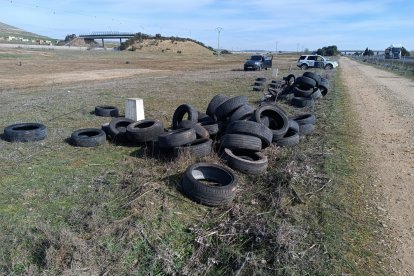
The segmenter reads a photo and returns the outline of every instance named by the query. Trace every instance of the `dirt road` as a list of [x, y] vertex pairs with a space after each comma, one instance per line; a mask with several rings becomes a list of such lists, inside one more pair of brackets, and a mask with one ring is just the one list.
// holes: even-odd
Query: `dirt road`
[[356, 110], [359, 115], [358, 119], [361, 125], [363, 145], [366, 149], [368, 156], [369, 178], [385, 199], [384, 202], [378, 202], [378, 210], [384, 213], [384, 218], [383, 226], [389, 229], [390, 239], [384, 242], [392, 245], [391, 260], [393, 271], [400, 275], [414, 275], [414, 81], [396, 75], [364, 64], [358, 63], [347, 58], [341, 58], [340, 62], [346, 89], [350, 94]]

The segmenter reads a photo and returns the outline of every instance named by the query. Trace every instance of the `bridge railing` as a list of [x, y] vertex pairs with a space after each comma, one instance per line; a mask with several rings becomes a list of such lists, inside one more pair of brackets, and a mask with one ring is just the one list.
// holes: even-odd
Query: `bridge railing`
[[135, 36], [135, 33], [121, 32], [112, 31], [110, 32], [94, 32], [87, 34], [80, 34], [79, 37], [99, 36]]

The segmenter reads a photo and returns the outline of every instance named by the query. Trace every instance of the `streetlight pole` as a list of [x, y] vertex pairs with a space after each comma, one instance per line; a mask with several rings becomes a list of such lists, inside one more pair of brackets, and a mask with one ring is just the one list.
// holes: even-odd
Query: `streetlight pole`
[[218, 33], [218, 41], [217, 54], [219, 57], [220, 53], [220, 32], [224, 29], [220, 27], [218, 27], [215, 29]]

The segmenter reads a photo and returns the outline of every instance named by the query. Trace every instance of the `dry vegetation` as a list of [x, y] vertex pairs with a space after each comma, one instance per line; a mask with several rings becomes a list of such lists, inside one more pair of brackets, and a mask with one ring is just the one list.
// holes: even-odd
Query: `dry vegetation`
[[[0, 126], [20, 121], [37, 121], [45, 123], [49, 129], [48, 140], [31, 144], [11, 144], [0, 140], [0, 191], [2, 195], [0, 205], [0, 270], [0, 274], [88, 275], [159, 274], [182, 275], [240, 275], [263, 274], [277, 275], [382, 273], [377, 263], [382, 257], [372, 253], [373, 244], [378, 236], [376, 219], [361, 212], [367, 190], [358, 188], [357, 167], [360, 163], [356, 130], [348, 119], [347, 101], [333, 72], [326, 76], [332, 80], [333, 91], [314, 108], [319, 122], [316, 133], [301, 140], [300, 146], [291, 149], [269, 148], [269, 168], [266, 174], [256, 177], [238, 174], [240, 185], [234, 204], [221, 208], [210, 208], [192, 202], [180, 193], [180, 175], [194, 161], [190, 156], [182, 156], [177, 160], [166, 160], [153, 155], [144, 148], [107, 144], [98, 148], [74, 148], [65, 141], [72, 131], [82, 127], [98, 127], [108, 120], [90, 114], [96, 104], [114, 104], [122, 108], [127, 97], [140, 97], [144, 99], [147, 118], [159, 118], [168, 126], [175, 108], [184, 101], [204, 112], [210, 99], [218, 93], [247, 96], [254, 105], [262, 95], [251, 91], [253, 78], [260, 75], [270, 76], [271, 72], [245, 72], [241, 70], [245, 56], [231, 55], [225, 57], [178, 55], [174, 54], [156, 55], [133, 52], [112, 53], [51, 52], [45, 53], [16, 51], [13, 58], [0, 58], [1, 90]], [[60, 77], [80, 70], [84, 73], [132, 69], [149, 70], [124, 78], [92, 78], [43, 85], [39, 78], [46, 74]], [[284, 76], [295, 57], [283, 57], [274, 61]], [[215, 163], [222, 162], [213, 154], [204, 160]], [[282, 103], [282, 107], [292, 114], [298, 111]]]

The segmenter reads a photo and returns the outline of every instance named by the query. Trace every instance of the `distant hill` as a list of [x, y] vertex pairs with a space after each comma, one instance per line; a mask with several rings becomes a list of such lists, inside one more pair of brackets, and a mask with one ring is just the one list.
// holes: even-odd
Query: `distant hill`
[[0, 22], [0, 40], [5, 40], [6, 37], [18, 37], [24, 39], [32, 39], [51, 40], [56, 40], [49, 37], [40, 35], [26, 31], [22, 29], [9, 25]]

